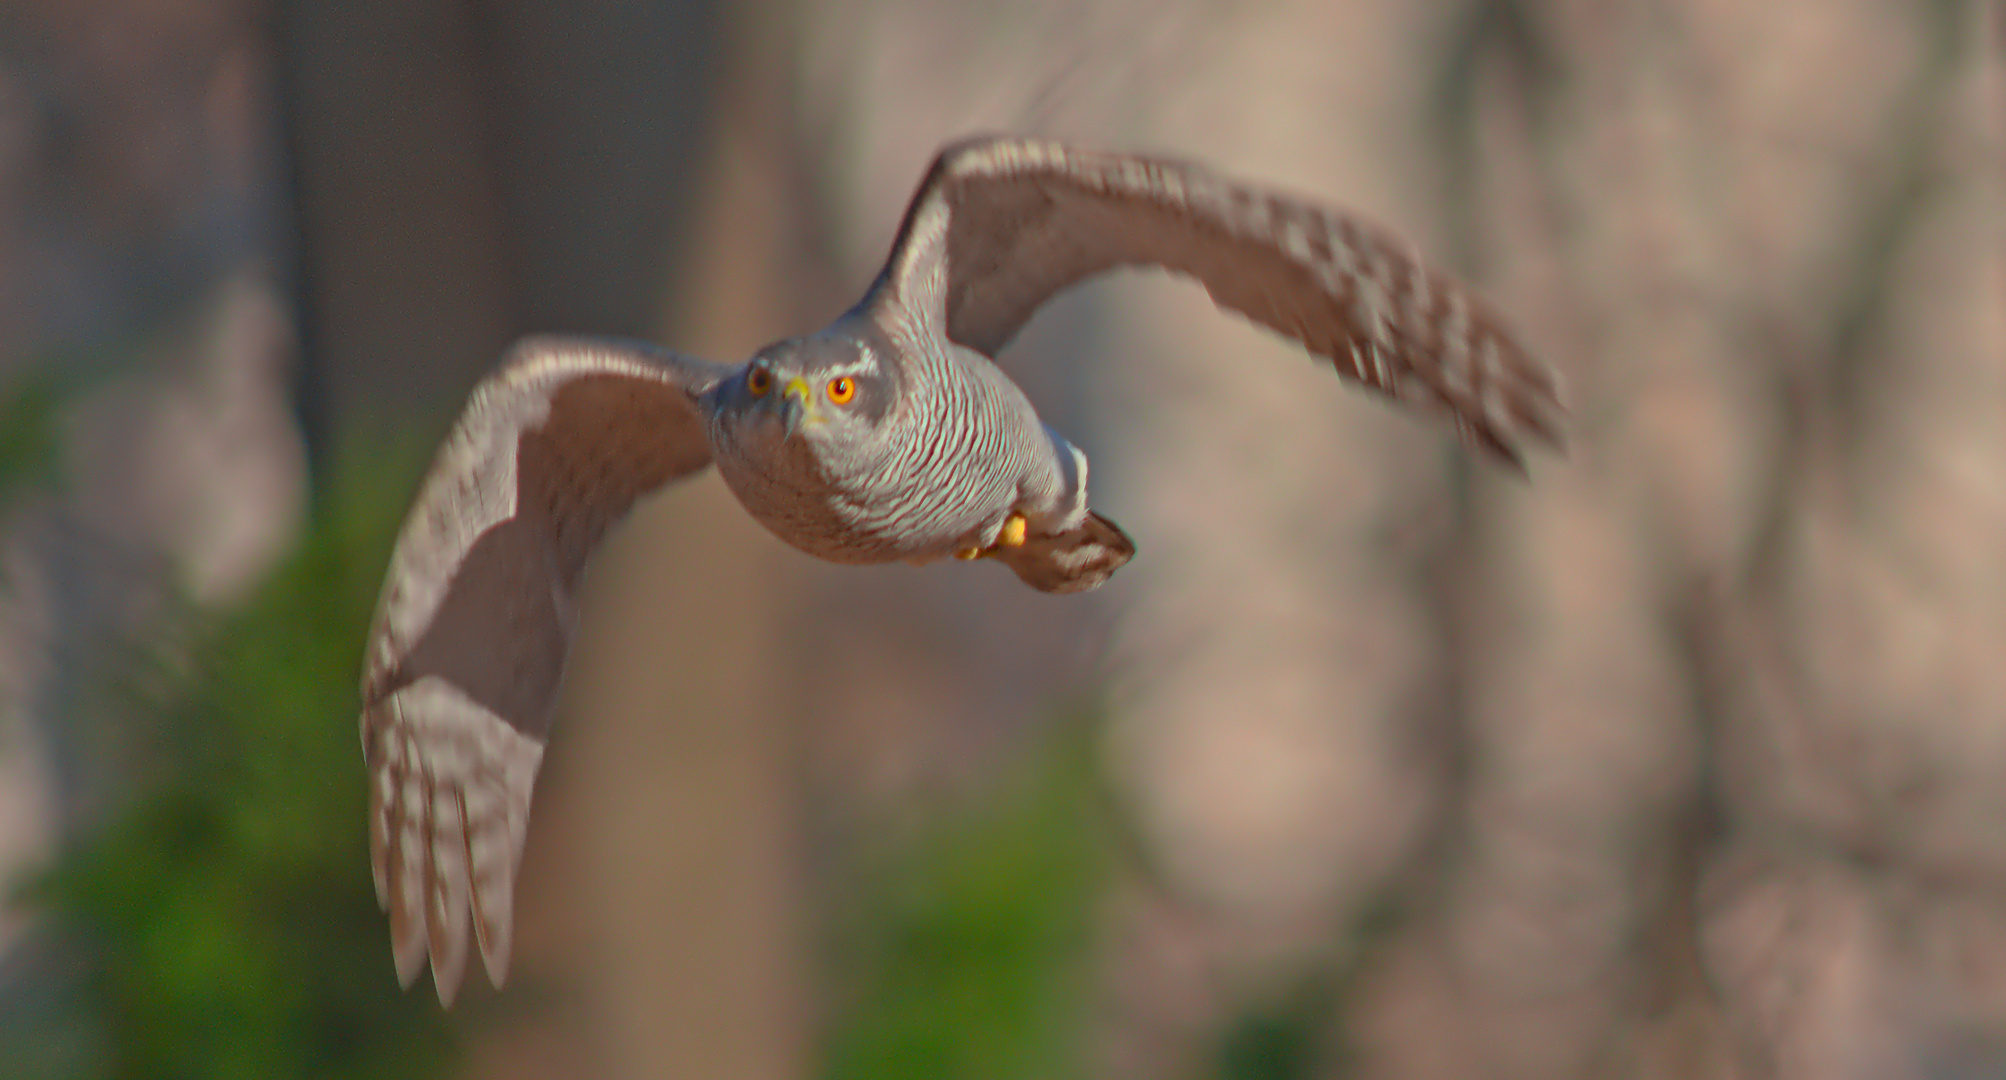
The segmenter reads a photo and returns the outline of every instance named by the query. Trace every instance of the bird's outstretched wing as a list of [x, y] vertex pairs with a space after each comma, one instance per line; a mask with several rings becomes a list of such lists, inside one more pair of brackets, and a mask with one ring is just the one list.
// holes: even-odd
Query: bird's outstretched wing
[[429, 951], [436, 990], [449, 1004], [464, 971], [470, 922], [491, 980], [500, 985], [510, 956], [513, 887], [525, 833], [528, 805], [574, 627], [573, 598], [592, 548], [641, 495], [708, 465], [711, 455], [697, 398], [728, 369], [638, 344], [533, 338], [517, 346], [502, 366], [476, 388], [433, 465], [397, 540], [366, 647], [361, 732], [369, 783], [370, 851], [378, 899], [389, 912], [397, 971], [409, 986]]
[[1301, 343], [1350, 379], [1421, 408], [1447, 411], [1463, 436], [1520, 467], [1525, 443], [1562, 444], [1556, 377], [1517, 346], [1496, 317], [1465, 289], [1423, 264], [1409, 246], [1353, 215], [1241, 183], [1195, 164], [1008, 137], [983, 137], [951, 144], [938, 155], [908, 208], [886, 267], [866, 300], [890, 321], [911, 320], [992, 357], [1050, 296], [1082, 280], [1118, 266], [1157, 265], [1199, 280], [1217, 303]]

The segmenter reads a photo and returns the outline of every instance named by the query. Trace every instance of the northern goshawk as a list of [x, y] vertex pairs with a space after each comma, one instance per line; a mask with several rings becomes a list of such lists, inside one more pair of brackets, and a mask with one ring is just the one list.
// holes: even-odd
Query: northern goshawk
[[723, 366], [633, 342], [529, 339], [477, 388], [439, 453], [397, 541], [366, 648], [361, 725], [369, 782], [371, 856], [378, 897], [389, 913], [396, 969], [408, 986], [429, 954], [438, 995], [450, 1004], [468, 956], [469, 929], [497, 986], [509, 965], [513, 891], [532, 791], [575, 625], [574, 598], [593, 548], [640, 496], [713, 463], [746, 510], [786, 543], [844, 564], [993, 557], [1038, 590], [1072, 593], [1100, 586], [1135, 550], [1121, 529], [1089, 508], [1087, 457], [1049, 426], [992, 358], [1053, 293], [1116, 266], [1158, 266], [1197, 279], [1217, 303], [1298, 342], [1349, 380], [1449, 419], [1465, 439], [1519, 468], [1527, 443], [1561, 444], [1556, 378], [1513, 343], [1493, 313], [1386, 233], [1356, 217], [1238, 182], [1195, 164], [1004, 137], [959, 141], [940, 152], [913, 197], [884, 268], [857, 305], [821, 331], [769, 345], [741, 366]]

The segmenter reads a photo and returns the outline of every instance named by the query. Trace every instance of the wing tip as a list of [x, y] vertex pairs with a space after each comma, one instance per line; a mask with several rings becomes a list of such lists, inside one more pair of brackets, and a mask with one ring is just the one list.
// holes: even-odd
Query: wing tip
[[400, 985], [408, 990], [415, 982], [426, 961], [428, 940], [422, 928], [423, 921], [395, 902], [389, 909], [391, 928], [393, 962]]
[[365, 711], [365, 756], [370, 774], [371, 861], [379, 902], [388, 913], [393, 961], [400, 984], [408, 990], [428, 965], [442, 1006], [451, 1007], [465, 979], [469, 953], [478, 950], [491, 984], [502, 988], [511, 959], [513, 889], [525, 841], [529, 799], [542, 754], [541, 742], [523, 734], [446, 682], [427, 677], [408, 685]]
[[[476, 939], [484, 970], [491, 985], [498, 991], [505, 986], [510, 965], [512, 948], [512, 929], [509, 913], [504, 911], [502, 918], [495, 920], [481, 911], [481, 904], [477, 896], [473, 916]], [[502, 882], [499, 887], [505, 892], [512, 887], [512, 883]]]
[[442, 1008], [449, 1008], [453, 1005], [463, 979], [467, 952], [464, 939], [465, 931], [461, 929], [457, 944], [449, 944], [442, 950], [436, 943], [431, 952], [431, 970], [434, 987]]
[[1515, 413], [1516, 422], [1501, 425], [1487, 422], [1477, 425], [1474, 433], [1465, 430], [1464, 438], [1488, 451], [1492, 458], [1522, 479], [1530, 480], [1530, 459], [1536, 450], [1563, 458], [1568, 456], [1569, 444], [1564, 425], [1566, 413], [1557, 400], [1549, 400], [1537, 414]]
[[1539, 447], [1556, 456], [1566, 457], [1570, 450], [1570, 440], [1567, 432], [1569, 415], [1560, 378], [1552, 369], [1527, 360], [1528, 370], [1537, 374], [1528, 391], [1517, 398], [1511, 411], [1525, 444]]

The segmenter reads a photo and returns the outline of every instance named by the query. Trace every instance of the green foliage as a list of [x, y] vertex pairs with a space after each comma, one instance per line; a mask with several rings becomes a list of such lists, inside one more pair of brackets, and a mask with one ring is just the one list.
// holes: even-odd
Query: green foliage
[[1229, 1025], [1216, 1050], [1216, 1075], [1222, 1080], [1293, 1080], [1316, 1076], [1345, 1075], [1342, 1049], [1329, 1038], [1330, 1018], [1336, 1013], [1346, 984], [1343, 972], [1324, 970], [1302, 981], [1274, 1000], [1256, 1003]]
[[1290, 1080], [1310, 1076], [1315, 1050], [1316, 1025], [1296, 1016], [1259, 1013], [1241, 1018], [1228, 1032], [1219, 1051], [1219, 1074], [1223, 1080]]
[[399, 994], [368, 873], [356, 718], [358, 653], [407, 486], [366, 477], [407, 476], [408, 469], [350, 472], [316, 513], [297, 552], [243, 609], [176, 642], [181, 655], [158, 655], [136, 667], [130, 685], [105, 694], [81, 721], [113, 730], [121, 742], [145, 748], [136, 793], [19, 898], [40, 917], [29, 963], [45, 955], [51, 973], [6, 990], [25, 999], [0, 1009], [0, 1075], [133, 1078], [418, 1077], [439, 1072], [452, 1058], [453, 1040], [429, 996]]
[[1089, 917], [1106, 851], [1093, 764], [1087, 745], [1091, 724], [1077, 723], [994, 797], [930, 823], [916, 840], [863, 870], [853, 915], [838, 927], [836, 974], [847, 982], [823, 1067], [825, 1075], [837, 1080], [1053, 1078], [1077, 1072], [1082, 994], [1079, 961], [1086, 949]]
[[0, 393], [0, 509], [10, 505], [18, 491], [44, 477], [54, 463], [58, 409], [64, 394], [53, 378], [38, 368], [30, 371]]

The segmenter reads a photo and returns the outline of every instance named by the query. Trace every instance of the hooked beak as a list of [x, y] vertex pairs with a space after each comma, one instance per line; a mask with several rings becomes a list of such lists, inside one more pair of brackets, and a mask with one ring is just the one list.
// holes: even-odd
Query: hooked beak
[[819, 419], [814, 408], [814, 397], [809, 386], [805, 380], [797, 376], [789, 380], [783, 389], [781, 402], [782, 416], [788, 437], [796, 436], [807, 421]]

